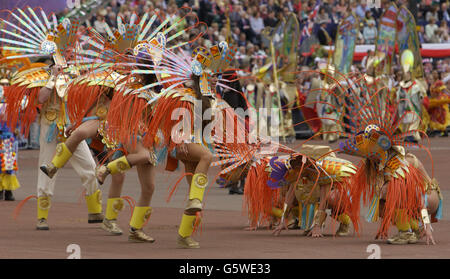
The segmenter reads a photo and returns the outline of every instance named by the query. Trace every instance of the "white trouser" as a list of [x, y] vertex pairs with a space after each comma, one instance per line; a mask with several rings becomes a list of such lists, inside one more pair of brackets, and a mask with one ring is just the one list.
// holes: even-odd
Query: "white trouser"
[[[89, 195], [93, 194], [98, 188], [98, 184], [95, 175], [95, 169], [96, 165], [86, 142], [82, 141], [77, 147], [69, 161], [75, 171], [81, 178], [82, 185], [86, 190], [86, 194]], [[47, 142], [47, 133], [50, 127], [45, 118], [41, 116], [40, 125], [40, 135], [39, 142], [40, 140], [39, 165], [50, 163], [56, 153], [56, 147], [57, 143], [56, 138], [49, 142]], [[51, 179], [43, 172], [39, 168], [38, 173], [37, 191], [38, 197], [45, 196], [53, 196], [55, 184], [58, 173]]]

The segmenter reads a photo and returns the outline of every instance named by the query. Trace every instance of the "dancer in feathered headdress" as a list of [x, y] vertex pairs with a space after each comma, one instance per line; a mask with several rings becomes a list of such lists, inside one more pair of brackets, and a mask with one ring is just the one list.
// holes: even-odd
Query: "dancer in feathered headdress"
[[[223, 128], [219, 128], [212, 120], [225, 123], [226, 118], [234, 119], [232, 114], [225, 113], [230, 107], [222, 100], [217, 98], [216, 86], [226, 86], [219, 77], [229, 66], [236, 51], [234, 47], [229, 47], [225, 42], [221, 43], [210, 48], [199, 47], [193, 50], [192, 57], [183, 52], [177, 54], [167, 48], [164, 52], [160, 64], [143, 69], [133, 70], [134, 74], [156, 74], [161, 76], [161, 81], [141, 87], [136, 92], [142, 92], [160, 85], [165, 87], [159, 96], [152, 110], [152, 116], [142, 141], [147, 148], [152, 148], [155, 144], [155, 136], [160, 129], [159, 144], [166, 147], [169, 153], [166, 170], [174, 170], [177, 166], [178, 159], [184, 163], [187, 175], [187, 180], [190, 185], [189, 200], [184, 212], [179, 229], [178, 243], [181, 248], [200, 248], [199, 243], [191, 238], [194, 228], [199, 224], [203, 198], [208, 182], [207, 173], [213, 158], [211, 150], [214, 136], [224, 137]], [[204, 112], [209, 112], [209, 118], [203, 119]]]
[[[349, 233], [350, 223], [353, 222], [355, 230], [358, 231], [358, 219], [350, 218], [351, 210], [351, 203], [349, 195], [351, 177], [355, 172], [356, 167], [350, 162], [337, 157], [329, 146], [309, 145], [303, 145], [299, 152], [272, 142], [269, 154], [262, 152], [264, 149], [257, 145], [236, 147], [231, 144], [226, 144], [217, 148], [219, 155], [227, 158], [214, 164], [231, 163], [231, 166], [220, 173], [232, 181], [237, 180], [239, 176], [245, 173], [246, 177], [244, 196], [244, 203], [247, 210], [250, 224], [250, 229], [254, 229], [268, 222], [272, 227], [279, 218], [278, 225], [274, 228], [273, 235], [279, 235], [282, 230], [292, 226], [305, 230], [305, 234], [314, 237], [322, 237], [321, 231], [327, 216], [325, 210], [329, 208], [332, 212], [332, 217], [338, 220], [340, 224], [336, 234], [343, 237]], [[284, 155], [277, 155], [280, 151]], [[292, 220], [287, 220], [293, 215]]]
[[405, 118], [418, 117], [415, 111], [404, 111], [398, 115], [401, 104], [395, 103], [389, 104], [394, 110], [382, 112], [380, 90], [374, 90], [363, 84], [365, 79], [355, 78], [352, 86], [346, 90], [348, 104], [346, 117], [353, 120], [354, 126], [345, 125], [350, 132], [346, 134], [349, 139], [339, 143], [339, 152], [345, 153], [364, 158], [352, 180], [351, 199], [354, 204], [352, 207], [354, 216], [359, 216], [361, 198], [366, 203], [370, 202], [367, 221], [377, 221], [380, 216], [382, 220], [378, 230], [377, 237], [386, 238], [390, 224], [395, 223], [400, 233], [392, 238], [388, 239], [388, 243], [395, 244], [402, 244], [415, 243], [422, 236], [419, 224], [423, 226], [428, 241], [434, 242], [431, 231], [431, 223], [442, 216], [442, 197], [436, 180], [429, 177], [422, 164], [413, 154], [407, 151], [406, 147], [412, 145], [426, 149], [423, 145], [404, 142], [405, 138], [415, 133], [420, 133], [419, 129], [400, 132], [399, 128]]
[[[6, 91], [7, 115], [10, 127], [15, 127], [19, 119], [24, 126], [26, 134], [30, 123], [34, 121], [38, 109], [40, 109], [40, 143], [39, 164], [50, 160], [53, 154], [58, 142], [64, 141], [64, 127], [66, 123], [66, 112], [65, 102], [67, 85], [70, 80], [74, 78], [74, 74], [67, 66], [67, 62], [70, 58], [76, 45], [76, 41], [79, 24], [77, 21], [64, 21], [60, 24], [54, 14], [49, 18], [41, 8], [33, 9], [28, 7], [24, 10], [18, 9], [9, 13], [9, 18], [0, 20], [4, 27], [1, 31], [5, 37], [0, 39], [2, 49], [18, 53], [6, 59], [28, 58], [51, 58], [53, 66], [43, 63], [35, 63], [22, 67], [13, 78], [11, 84]], [[89, 214], [88, 223], [102, 222], [103, 218], [101, 203], [101, 195], [95, 177], [95, 162], [91, 155], [87, 144], [84, 143], [71, 152], [63, 148], [58, 148], [58, 162], [69, 159], [70, 155], [74, 154], [72, 164], [77, 174], [81, 177], [83, 186], [86, 190], [86, 198]], [[49, 230], [47, 220], [55, 185], [55, 179], [51, 179], [39, 171], [37, 184], [38, 214], [37, 230]]]

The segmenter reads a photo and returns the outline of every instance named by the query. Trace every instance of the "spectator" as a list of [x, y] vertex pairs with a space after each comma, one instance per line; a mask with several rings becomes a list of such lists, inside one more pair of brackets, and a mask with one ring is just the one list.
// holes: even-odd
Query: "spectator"
[[260, 16], [260, 13], [256, 11], [252, 17], [250, 17], [250, 24], [251, 28], [255, 34], [259, 35], [264, 28], [265, 27], [264, 24], [263, 20]]
[[432, 39], [436, 40], [432, 37], [436, 35], [436, 30], [440, 29], [436, 23], [436, 19], [435, 17], [431, 17], [428, 24], [425, 27], [425, 38], [426, 42], [431, 42]]
[[329, 16], [326, 12], [325, 8], [321, 7], [315, 19], [316, 22], [320, 24], [324, 23], [327, 24], [331, 22]]
[[424, 44], [426, 42], [424, 32], [425, 34], [424, 29], [424, 27], [422, 26], [417, 26], [418, 30], [419, 28], [418, 33], [418, 37], [420, 44]]
[[345, 12], [346, 12], [349, 7], [347, 1], [343, 0], [339, 0], [339, 3], [336, 5], [335, 10], [338, 15], [338, 16], [342, 17]]
[[377, 36], [377, 29], [375, 25], [375, 21], [373, 19], [367, 21], [367, 27], [366, 25], [363, 29], [363, 34], [364, 40], [366, 44], [374, 44], [375, 40]]
[[416, 22], [418, 26], [425, 26], [427, 24], [426, 20], [425, 20], [423, 15], [423, 11], [419, 10], [417, 12], [417, 22]]
[[240, 33], [238, 42], [237, 43], [239, 47], [243, 46], [245, 47], [247, 43], [246, 34], [244, 33]]
[[112, 28], [117, 28], [117, 17], [115, 12], [111, 11], [108, 15], [108, 16], [105, 20], [105, 21], [108, 25], [109, 26]]
[[444, 21], [449, 25], [450, 23], [450, 9], [448, 5], [448, 3], [444, 2], [441, 4], [441, 8], [438, 12], [439, 17], [438, 15], [439, 20]]
[[242, 7], [240, 4], [236, 4], [233, 6], [233, 10], [229, 13], [230, 24], [234, 27], [238, 24], [237, 23], [239, 20]]
[[105, 23], [106, 10], [101, 10], [98, 14], [95, 21], [94, 22], [94, 27], [96, 31], [103, 35], [106, 35], [106, 21]]
[[441, 34], [442, 38], [443, 36], [444, 38], [449, 36], [449, 30], [448, 23], [444, 20], [442, 20], [440, 26]]
[[365, 2], [366, 1], [362, 1], [362, 3], [357, 6], [354, 12], [358, 16], [360, 20], [363, 20], [365, 16], [367, 11], [371, 11], [370, 10]]
[[324, 21], [319, 23], [320, 25], [320, 27], [317, 33], [317, 36], [319, 41], [321, 45], [329, 45], [331, 42], [331, 38], [328, 33], [326, 29], [327, 23], [328, 22]]
[[231, 37], [234, 42], [238, 42], [240, 37], [241, 31], [239, 27], [235, 27], [234, 26], [233, 31], [231, 35]]
[[260, 13], [257, 11], [255, 11], [253, 16], [250, 19], [250, 25], [254, 35], [251, 41], [256, 44], [259, 44], [261, 41], [261, 33], [264, 28], [264, 24], [263, 20], [260, 16]]
[[270, 11], [267, 16], [264, 20], [264, 25], [270, 27], [275, 27], [277, 25], [278, 21], [275, 15], [275, 13], [274, 11]]
[[437, 6], [432, 6], [430, 12], [429, 10], [426, 14], [426, 21], [429, 22], [430, 22], [431, 18], [434, 18], [436, 21], [439, 17], [438, 18]]
[[244, 11], [243, 12], [242, 10], [241, 15], [238, 25], [239, 23], [239, 28], [241, 29], [241, 33], [245, 33], [246, 37], [250, 39], [252, 38], [253, 34], [252, 30], [250, 26], [250, 23], [248, 14]]

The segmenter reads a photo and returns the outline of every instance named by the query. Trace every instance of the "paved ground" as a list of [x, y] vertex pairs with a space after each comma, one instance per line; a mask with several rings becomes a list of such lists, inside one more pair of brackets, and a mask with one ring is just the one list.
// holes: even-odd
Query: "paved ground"
[[[210, 186], [205, 201], [204, 220], [202, 230], [194, 237], [201, 242], [201, 249], [195, 250], [176, 249], [175, 239], [187, 192], [187, 184], [183, 180], [169, 204], [166, 202], [168, 189], [181, 175], [181, 171], [173, 173], [165, 172], [161, 169], [157, 178], [157, 188], [152, 203], [154, 211], [146, 230], [157, 240], [152, 244], [128, 244], [126, 234], [119, 236], [108, 236], [95, 224], [87, 224], [87, 212], [84, 200], [80, 199], [82, 190], [79, 184], [79, 179], [70, 167], [61, 170], [49, 218], [50, 231], [35, 231], [36, 203], [34, 199], [26, 204], [17, 220], [12, 219], [12, 213], [16, 205], [28, 195], [35, 194], [38, 151], [19, 151], [19, 179], [22, 187], [15, 192], [17, 201], [13, 202], [0, 201], [0, 258], [66, 258], [72, 253], [66, 249], [71, 244], [79, 244], [82, 258], [205, 258], [214, 259], [315, 258], [366, 258], [373, 254], [370, 244], [379, 244], [381, 258], [450, 258], [450, 228], [449, 199], [444, 199], [444, 220], [434, 225], [434, 236], [438, 243], [434, 246], [427, 246], [423, 241], [415, 245], [393, 246], [373, 239], [378, 225], [362, 221], [362, 233], [358, 236], [335, 238], [329, 235], [335, 228], [329, 223], [325, 230], [326, 237], [322, 239], [312, 239], [302, 236], [299, 230], [284, 231], [280, 237], [273, 237], [270, 231], [262, 229], [256, 232], [244, 231], [247, 221], [242, 209], [242, 196], [229, 195], [227, 190], [219, 188], [214, 183]], [[446, 138], [433, 138], [431, 142], [435, 176], [440, 182], [445, 198], [450, 195], [450, 169], [448, 165], [448, 158], [450, 154], [450, 140]], [[123, 194], [136, 198], [139, 194], [139, 186], [136, 171], [132, 169], [127, 175]], [[131, 212], [127, 206], [119, 217], [119, 224], [126, 231]], [[423, 161], [427, 169], [431, 173], [431, 162], [424, 151], [416, 150], [415, 154]], [[102, 188], [105, 202], [109, 183], [108, 179]], [[212, 181], [217, 171], [213, 170], [209, 177]], [[355, 158], [343, 156], [354, 161]], [[322, 144], [316, 140], [313, 144]]]

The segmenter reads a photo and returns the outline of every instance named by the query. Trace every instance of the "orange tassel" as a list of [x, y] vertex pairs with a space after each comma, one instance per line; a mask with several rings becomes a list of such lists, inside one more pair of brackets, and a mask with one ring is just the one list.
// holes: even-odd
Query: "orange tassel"
[[135, 201], [132, 197], [128, 196], [122, 196], [121, 198], [125, 200], [128, 204], [130, 207], [131, 214], [130, 215], [130, 222], [132, 217], [132, 216], [135, 206]]
[[272, 207], [277, 206], [280, 189], [273, 189], [267, 186], [268, 174], [265, 170], [268, 163], [267, 160], [261, 164], [256, 165], [255, 167], [251, 167], [247, 176], [244, 191], [244, 200], [251, 226], [257, 226], [259, 222], [269, 222], [272, 215]]
[[[37, 116], [37, 109], [41, 106], [38, 103], [38, 95], [41, 87], [32, 88], [28, 88], [25, 86], [12, 85], [5, 88], [5, 101], [7, 104], [6, 110], [5, 112], [8, 126], [13, 130], [14, 130], [20, 122], [21, 128], [21, 133], [27, 137], [28, 137], [30, 125], [34, 122]], [[22, 103], [25, 96], [27, 99], [27, 106], [22, 110]]]
[[21, 211], [22, 207], [24, 206], [27, 201], [33, 198], [36, 198], [37, 200], [37, 196], [36, 195], [32, 195], [27, 197], [17, 205], [13, 212], [13, 218], [16, 220]]

